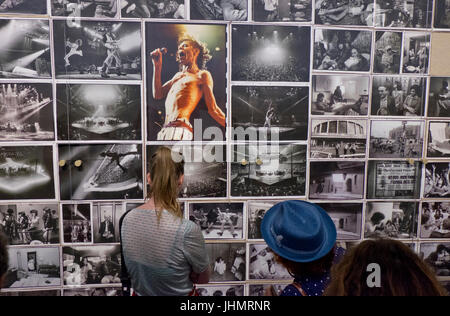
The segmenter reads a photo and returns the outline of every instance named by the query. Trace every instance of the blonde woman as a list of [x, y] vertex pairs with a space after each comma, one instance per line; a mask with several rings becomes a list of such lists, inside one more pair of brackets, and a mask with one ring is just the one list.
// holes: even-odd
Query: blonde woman
[[209, 283], [209, 262], [203, 237], [200, 227], [192, 221], [183, 219], [182, 211], [177, 198], [184, 179], [184, 165], [181, 154], [173, 152], [168, 147], [160, 147], [150, 159], [147, 178], [150, 189], [147, 203], [130, 212], [123, 218], [121, 231], [123, 255], [127, 270], [131, 280], [131, 285], [137, 296], [182, 296], [195, 295], [194, 284]]

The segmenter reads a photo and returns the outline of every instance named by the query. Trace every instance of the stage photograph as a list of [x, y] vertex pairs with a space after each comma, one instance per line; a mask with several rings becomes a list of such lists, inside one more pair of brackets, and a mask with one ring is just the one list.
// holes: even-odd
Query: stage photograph
[[[110, 243], [119, 243], [120, 241], [119, 223], [120, 219], [125, 212], [123, 203], [119, 202], [94, 202], [92, 206], [92, 212], [93, 234], [95, 244]], [[139, 203], [136, 207], [141, 205]]]
[[8, 146], [6, 147], [0, 147], [0, 195], [3, 200], [11, 200], [32, 199], [36, 200], [45, 199], [55, 199], [54, 173], [53, 168], [53, 147], [49, 146]]
[[433, 0], [394, 0], [392, 1], [376, 1], [376, 8], [375, 13], [376, 27], [403, 28], [431, 28], [432, 22]]
[[315, 23], [325, 25], [338, 25], [361, 26], [373, 26], [374, 0], [349, 0], [341, 1], [315, 0]]
[[72, 20], [55, 20], [53, 24], [54, 34], [55, 66], [55, 71], [57, 79], [84, 79], [141, 80], [141, 52], [142, 40], [140, 23], [112, 21], [108, 22], [99, 21]]
[[321, 207], [326, 211], [333, 221], [335, 225], [337, 232], [337, 240], [359, 240], [361, 237], [361, 231], [363, 211], [363, 204], [357, 203], [317, 203]]
[[323, 115], [332, 116], [336, 115], [349, 116], [368, 116], [369, 102], [370, 80], [369, 76], [328, 75], [313, 75], [312, 82], [313, 90], [311, 104], [311, 115]]
[[246, 277], [246, 245], [243, 243], [211, 243], [206, 245], [206, 249], [210, 262], [210, 268], [211, 273], [210, 278], [210, 282], [228, 282], [245, 281]]
[[424, 115], [425, 110], [425, 106], [427, 86], [427, 82], [426, 78], [420, 77], [403, 76], [399, 77], [385, 76], [377, 76], [373, 78], [371, 112], [372, 115], [377, 116], [402, 116], [419, 117]]
[[428, 140], [427, 157], [440, 158], [450, 158], [450, 122], [442, 122], [430, 121], [429, 124]]
[[232, 25], [232, 81], [255, 81], [278, 82], [309, 82], [310, 66], [310, 46], [311, 28], [307, 26], [282, 26], [260, 25]]
[[314, 159], [330, 159], [335, 158], [358, 159], [366, 157], [367, 127], [367, 122], [364, 120], [352, 120], [348, 119], [334, 120], [328, 120], [312, 119], [311, 125], [310, 157]]
[[262, 220], [267, 211], [271, 208], [276, 204], [282, 201], [247, 201], [248, 217], [248, 239], [254, 239], [261, 240], [263, 239], [260, 228], [261, 226]]
[[[296, 141], [307, 140], [308, 134], [308, 120], [309, 88], [305, 87], [287, 87], [265, 86], [258, 87], [252, 86], [232, 86], [232, 116], [233, 140], [238, 141], [244, 141], [289, 140]], [[243, 139], [247, 137], [251, 139]]]
[[248, 17], [248, 0], [191, 0], [190, 5], [190, 18], [193, 20], [214, 20], [237, 21], [247, 21]]
[[312, 0], [253, 0], [253, 19], [257, 22], [310, 22], [312, 19]]
[[373, 35], [372, 31], [353, 30], [319, 29], [315, 29], [313, 66], [314, 70], [333, 71], [366, 72], [370, 71], [372, 48], [372, 40]]
[[148, 141], [201, 141], [206, 140], [225, 141], [227, 103], [227, 39], [226, 26], [222, 24], [191, 24], [157, 23], [146, 23], [147, 89], [148, 93], [147, 100]]
[[249, 244], [249, 259], [250, 257], [249, 266], [249, 280], [279, 280], [292, 279], [292, 277], [284, 266], [276, 260], [274, 252], [265, 244]]
[[422, 176], [422, 163], [417, 161], [411, 164], [407, 161], [396, 161], [392, 160], [388, 161], [369, 161], [368, 165], [367, 194], [367, 199], [417, 199], [420, 197]]
[[289, 144], [289, 145], [270, 146], [246, 145], [235, 145], [233, 148], [231, 168], [231, 195], [234, 197], [250, 197], [254, 196], [265, 197], [277, 196], [290, 197], [304, 196], [306, 188], [306, 162], [307, 150], [306, 145]]
[[140, 85], [116, 85], [74, 84], [57, 84], [57, 114], [58, 140], [74, 140], [78, 141], [85, 140], [91, 141], [96, 140], [142, 140], [142, 132], [141, 128], [142, 122], [141, 89]]
[[33, 78], [38, 79], [51, 78], [52, 74], [50, 46], [50, 33], [48, 20], [29, 19], [2, 19], [0, 22], [0, 38], [2, 38], [0, 45], [0, 78], [9, 78], [13, 79], [20, 78]]
[[185, 19], [186, 17], [185, 0], [118, 0], [120, 5], [121, 15], [122, 18], [149, 18], [172, 19]]
[[62, 204], [61, 208], [62, 210], [63, 236], [64, 236], [63, 241], [66, 244], [89, 244], [93, 242], [92, 233], [92, 219], [91, 204], [87, 203], [82, 204]]
[[47, 15], [47, 0], [0, 0], [0, 14], [22, 14], [43, 15]]
[[442, 117], [446, 118], [450, 117], [450, 94], [449, 87], [450, 77], [431, 77], [430, 80], [429, 94], [428, 109], [428, 117]]
[[377, 31], [375, 34], [376, 37], [374, 59], [374, 73], [395, 74], [400, 74], [400, 68], [402, 52], [402, 47], [403, 33], [399, 32]]
[[444, 29], [449, 29], [450, 27], [450, 0], [436, 0], [435, 3], [434, 22], [434, 26], [435, 28]]
[[57, 16], [80, 17], [108, 18], [112, 18], [116, 17], [118, 12], [117, 7], [117, 0], [51, 0], [52, 15]]
[[105, 145], [97, 144], [95, 145], [59, 145], [59, 167], [61, 200], [104, 200], [139, 199], [143, 198], [142, 150], [139, 144], [113, 144]]
[[437, 239], [446, 238], [450, 238], [450, 203], [445, 201], [445, 202], [422, 202], [421, 225], [421, 230], [420, 237], [423, 238]]
[[423, 155], [424, 133], [424, 121], [379, 121], [371, 120], [371, 127], [370, 145], [369, 158], [421, 158]]
[[3, 83], [0, 86], [0, 142], [5, 141], [50, 141], [55, 140], [53, 106], [53, 96], [52, 85], [48, 83]]

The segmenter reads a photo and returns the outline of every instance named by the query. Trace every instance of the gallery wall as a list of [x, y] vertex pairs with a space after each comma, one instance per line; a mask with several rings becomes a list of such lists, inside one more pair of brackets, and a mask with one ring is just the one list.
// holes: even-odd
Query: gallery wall
[[[84, 296], [120, 295], [120, 253], [118, 223], [122, 214], [144, 202], [148, 189], [145, 183], [146, 168], [158, 146], [169, 146], [175, 153], [182, 153], [186, 163], [186, 179], [179, 196], [186, 217], [201, 225], [213, 271], [210, 284], [199, 287], [203, 295], [261, 295], [268, 286], [279, 292], [292, 280], [264, 243], [258, 227], [265, 212], [276, 203], [293, 198], [317, 203], [329, 213], [337, 227], [339, 245], [348, 249], [363, 240], [382, 236], [402, 240], [432, 265], [445, 287], [450, 285], [450, 103], [448, 50], [443, 49], [450, 27], [450, 2], [438, 0], [364, 1], [277, 0], [206, 1], [200, 0], [143, 1], [127, 0], [79, 1], [65, 0], [0, 0], [0, 227], [9, 239], [10, 266], [1, 295]], [[194, 39], [204, 44], [204, 66], [199, 77], [184, 79], [177, 71], [190, 52], [178, 46], [180, 38]], [[157, 79], [175, 85], [193, 80], [199, 89], [178, 85], [176, 93], [159, 95], [153, 84]], [[186, 120], [174, 120], [174, 109], [188, 106]], [[157, 68], [161, 54], [162, 72]]]

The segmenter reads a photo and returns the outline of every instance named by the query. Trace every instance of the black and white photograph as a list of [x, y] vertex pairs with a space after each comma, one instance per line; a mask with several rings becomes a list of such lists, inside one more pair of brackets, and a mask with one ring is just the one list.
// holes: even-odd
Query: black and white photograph
[[[182, 146], [166, 146], [172, 149], [174, 155], [181, 155], [185, 163], [184, 169], [184, 181], [180, 191], [180, 198], [214, 198], [227, 196], [227, 171], [226, 146], [220, 145], [196, 145], [191, 146], [187, 145]], [[160, 146], [147, 146], [147, 159], [148, 167], [151, 163], [151, 158]]]
[[310, 22], [312, 19], [312, 0], [253, 0], [253, 20], [259, 22]]
[[307, 26], [288, 26], [258, 25], [232, 25], [232, 81], [300, 82], [309, 82], [310, 72], [310, 58], [311, 28]]
[[51, 78], [52, 74], [50, 46], [50, 33], [48, 20], [29, 19], [2, 19], [0, 22], [0, 37], [2, 41], [0, 45], [0, 78], [41, 78]]
[[255, 145], [235, 145], [233, 148], [231, 168], [231, 195], [235, 197], [250, 197], [254, 196], [265, 197], [277, 196], [290, 197], [304, 196], [306, 189], [306, 165], [307, 145], [294, 144], [284, 145], [272, 143], [273, 144]]
[[[257, 140], [261, 141], [272, 140], [307, 140], [308, 134], [308, 120], [309, 88], [305, 87], [287, 87], [265, 86], [260, 87], [250, 86], [233, 86], [232, 91], [232, 125], [234, 133], [234, 140], [242, 141], [246, 140], [253, 141]], [[242, 139], [245, 134], [249, 139]], [[256, 135], [257, 139], [250, 139]]]
[[[226, 140], [227, 104], [227, 39], [226, 24], [191, 24], [157, 23], [146, 23], [147, 87], [147, 141], [201, 141], [205, 140], [222, 141]], [[195, 76], [188, 76], [191, 67], [197, 71]]]
[[429, 123], [428, 140], [427, 157], [438, 158], [450, 158], [450, 122], [438, 122], [432, 121]]
[[429, 64], [431, 41], [431, 33], [426, 33], [404, 32], [403, 54], [403, 58], [402, 73], [409, 74], [419, 74], [424, 75], [428, 74], [429, 68]]
[[416, 161], [412, 164], [407, 161], [384, 161], [381, 160], [377, 161], [369, 161], [368, 166], [367, 193], [367, 199], [418, 199], [420, 196], [422, 169], [422, 163]]
[[200, 285], [196, 287], [199, 294], [199, 296], [212, 296], [212, 297], [216, 296], [239, 297], [243, 297], [244, 295], [244, 285], [220, 285], [214, 286], [204, 285]]
[[214, 20], [237, 21], [247, 21], [248, 17], [248, 0], [190, 0], [190, 18], [193, 20]]
[[4, 83], [0, 85], [0, 141], [50, 141], [55, 139], [53, 115], [53, 93], [51, 84], [31, 83]]
[[8, 248], [9, 265], [2, 288], [9, 288], [13, 289], [18, 288], [35, 288], [56, 287], [61, 286], [60, 261], [60, 251], [58, 247], [35, 248], [13, 247]]
[[185, 19], [186, 17], [185, 0], [119, 0], [121, 15], [122, 18], [150, 18], [173, 19]]
[[0, 296], [9, 297], [57, 297], [61, 296], [61, 290], [57, 289], [58, 290], [46, 290], [30, 291], [26, 291], [20, 290], [22, 291], [16, 291], [0, 292]]
[[6, 146], [0, 148], [0, 195], [3, 200], [34, 200], [55, 199], [54, 171], [53, 168], [53, 147], [49, 146]]
[[421, 158], [423, 153], [424, 133], [424, 122], [420, 121], [379, 121], [371, 120], [371, 131], [369, 157], [374, 158]]
[[244, 239], [244, 233], [243, 229], [244, 225], [244, 203], [189, 203], [189, 219], [197, 224], [200, 228], [205, 239]]
[[427, 84], [426, 78], [420, 77], [400, 76], [402, 77], [376, 76], [373, 79], [372, 93], [371, 114], [375, 116], [409, 116], [413, 117], [424, 116]]
[[243, 243], [213, 243], [211, 244], [206, 244], [206, 248], [210, 262], [210, 269], [211, 273], [210, 278], [210, 282], [240, 281], [245, 281], [246, 275], [246, 245]]
[[348, 119], [334, 120], [326, 120], [312, 119], [311, 125], [310, 157], [314, 159], [326, 159], [337, 158], [358, 159], [366, 157], [367, 123], [365, 120], [354, 120]]
[[73, 18], [87, 17], [100, 18], [112, 18], [116, 17], [118, 13], [117, 6], [117, 0], [51, 0], [52, 16], [67, 16]]
[[369, 202], [366, 209], [365, 226], [365, 238], [392, 238], [405, 239], [416, 238], [418, 229], [419, 206], [418, 203], [412, 202]]
[[450, 202], [422, 202], [421, 225], [421, 230], [420, 237], [423, 238], [439, 239], [444, 238], [450, 238]]
[[282, 201], [264, 201], [259, 200], [259, 201], [247, 201], [248, 223], [248, 239], [263, 239], [260, 228], [261, 226], [262, 220], [267, 211], [275, 205]]
[[433, 268], [436, 273], [437, 277], [450, 277], [450, 243], [420, 243], [420, 255], [425, 262]]
[[374, 73], [390, 74], [400, 74], [400, 69], [402, 53], [402, 48], [403, 32], [377, 31], [375, 34], [375, 42], [374, 65], [373, 69]]
[[272, 296], [280, 296], [284, 290], [289, 284], [284, 284], [250, 284], [249, 287], [249, 296], [255, 297], [259, 297], [266, 296], [266, 294], [269, 290], [271, 294], [272, 292]]
[[341, 161], [337, 162], [310, 162], [310, 172], [309, 199], [331, 200], [355, 200], [363, 198], [364, 190], [365, 164], [364, 162], [358, 162]]
[[317, 205], [324, 209], [332, 219], [336, 227], [338, 240], [359, 240], [361, 237], [361, 232], [363, 209], [363, 204], [357, 203], [319, 203]]
[[275, 280], [294, 279], [287, 270], [281, 263], [277, 262], [274, 252], [265, 244], [250, 244], [249, 249], [250, 254], [249, 255], [250, 260], [249, 265], [249, 280]]
[[122, 202], [94, 202], [92, 208], [92, 215], [93, 229], [94, 243], [116, 243], [120, 242], [119, 222], [121, 217], [125, 212], [124, 206]]
[[67, 244], [81, 244], [92, 243], [93, 239], [92, 229], [92, 225], [91, 204], [86, 203], [84, 204], [62, 204], [62, 216], [64, 243]]
[[88, 21], [76, 19], [55, 20], [53, 24], [54, 34], [55, 68], [56, 78], [61, 79], [86, 79], [141, 80], [141, 48], [142, 44], [141, 29], [141, 24], [133, 22], [113, 21], [109, 22], [101, 21]]
[[443, 117], [447, 118], [450, 117], [450, 94], [449, 87], [450, 77], [431, 77], [430, 82], [429, 90], [428, 111], [428, 117]]
[[140, 140], [142, 137], [141, 123], [142, 119], [141, 112], [141, 87], [138, 85], [106, 85], [84, 84], [57, 84], [57, 114], [58, 140]]
[[45, 15], [47, 14], [47, 0], [0, 0], [0, 14], [10, 14]]
[[63, 296], [76, 297], [97, 297], [95, 296], [104, 297], [114, 297], [123, 296], [121, 287], [99, 287], [95, 288], [89, 287], [90, 288], [76, 289], [64, 289], [63, 292]]
[[139, 144], [115, 144], [103, 145], [99, 144], [97, 145], [59, 145], [59, 167], [61, 200], [100, 200], [143, 199], [142, 147]]
[[434, 27], [436, 28], [443, 29], [449, 29], [450, 27], [450, 0], [436, 0], [435, 3], [434, 23]]
[[314, 75], [312, 81], [313, 91], [311, 105], [311, 115], [324, 115], [331, 116], [335, 115], [350, 116], [368, 116], [370, 86], [369, 76], [320, 75]]
[[375, 26], [379, 27], [398, 28], [431, 28], [432, 22], [433, 0], [393, 0], [391, 1], [376, 1], [375, 18]]
[[432, 162], [434, 163], [427, 163], [425, 167], [425, 177], [424, 198], [450, 198], [450, 163], [446, 162], [438, 163]]
[[373, 0], [349, 0], [341, 1], [315, 0], [315, 23], [325, 25], [337, 25], [360, 26], [373, 26], [374, 2]]
[[315, 32], [314, 47], [313, 66], [314, 70], [329, 71], [366, 72], [370, 72], [373, 33], [371, 31], [355, 30], [329, 29], [316, 29]]
[[22, 203], [20, 204], [0, 205], [0, 213], [2, 217], [0, 224], [0, 230], [8, 239], [9, 245], [29, 245], [56, 244], [60, 244], [59, 229], [58, 204], [34, 204]]
[[121, 266], [121, 262], [120, 245], [115, 245], [111, 246], [87, 246], [65, 247], [62, 248], [63, 257], [64, 279], [64, 285], [89, 285], [94, 284], [99, 285], [120, 284]]

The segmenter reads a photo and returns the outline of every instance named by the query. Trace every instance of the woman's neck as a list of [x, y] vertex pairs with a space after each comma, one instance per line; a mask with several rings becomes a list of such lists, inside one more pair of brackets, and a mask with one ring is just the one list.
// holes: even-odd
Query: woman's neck
[[155, 203], [153, 198], [150, 198], [146, 203], [139, 207], [139, 209], [148, 209], [152, 210], [156, 209]]

